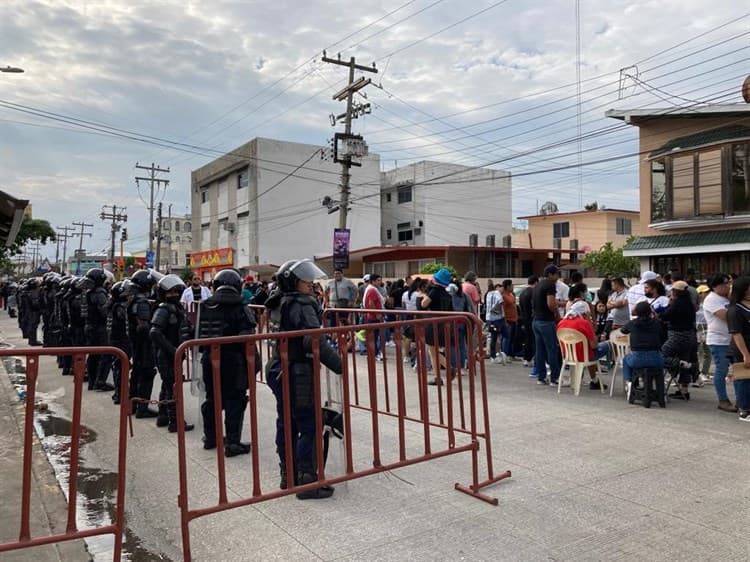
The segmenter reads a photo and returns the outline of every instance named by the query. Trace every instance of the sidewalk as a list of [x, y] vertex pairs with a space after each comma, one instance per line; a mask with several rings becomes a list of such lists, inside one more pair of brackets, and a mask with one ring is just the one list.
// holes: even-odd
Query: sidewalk
[[[20, 527], [23, 457], [24, 402], [20, 400], [4, 364], [0, 362], [0, 455], [0, 536], [0, 542], [9, 542], [17, 540]], [[39, 441], [34, 433], [34, 447], [32, 461], [31, 534], [33, 539], [64, 531], [66, 519], [66, 501]], [[61, 543], [2, 553], [0, 557], [4, 562], [27, 562], [84, 561], [90, 558], [82, 540]], [[9, 322], [5, 312], [0, 311], [4, 321], [0, 329], [0, 340], [4, 340]]]
[[[452, 490], [454, 481], [468, 482], [470, 463], [467, 455], [458, 455], [360, 479], [338, 487], [332, 499], [318, 502], [299, 502], [291, 496], [194, 520], [190, 525], [194, 560], [246, 561], [251, 560], [433, 561], [476, 560], [628, 560], [743, 561], [750, 559], [747, 524], [750, 513], [750, 428], [732, 415], [717, 411], [713, 386], [691, 390], [691, 402], [672, 401], [666, 409], [629, 406], [618, 388], [613, 399], [584, 387], [577, 398], [568, 387], [560, 394], [546, 386], [537, 386], [519, 362], [508, 365], [487, 364], [489, 403], [493, 434], [493, 460], [496, 471], [512, 470], [513, 477], [485, 490], [500, 500], [496, 508]], [[153, 420], [133, 420], [135, 436], [128, 439], [127, 512], [130, 543], [142, 546], [132, 560], [181, 560], [177, 484], [176, 436], [156, 427]], [[83, 423], [97, 435], [86, 447], [86, 462], [108, 473], [116, 468], [117, 414], [108, 394], [84, 391]], [[216, 503], [215, 452], [201, 449], [199, 427], [186, 436], [191, 506]], [[259, 386], [258, 411], [261, 424], [258, 446], [265, 490], [278, 486], [278, 469], [273, 447], [274, 405], [270, 390]], [[40, 361], [40, 391], [61, 396], [50, 406], [63, 413], [70, 410], [72, 380], [61, 376], [51, 357]], [[229, 498], [249, 495], [250, 458], [226, 459]], [[358, 440], [354, 461], [361, 466], [371, 461], [368, 448], [369, 416], [352, 414], [352, 435]], [[398, 445], [383, 423], [381, 445], [384, 459], [398, 455]], [[20, 340], [16, 326], [0, 311], [0, 329], [12, 342]], [[186, 395], [187, 421], [199, 422], [197, 398]], [[2, 533], [18, 529], [2, 501]], [[0, 497], [5, 498], [11, 467], [3, 464]], [[20, 474], [19, 450], [13, 458], [2, 458]], [[409, 446], [419, 447], [419, 432], [409, 432]], [[82, 560], [80, 553], [48, 559]], [[366, 373], [364, 358], [360, 358], [359, 373]], [[54, 479], [49, 485], [61, 499]]]

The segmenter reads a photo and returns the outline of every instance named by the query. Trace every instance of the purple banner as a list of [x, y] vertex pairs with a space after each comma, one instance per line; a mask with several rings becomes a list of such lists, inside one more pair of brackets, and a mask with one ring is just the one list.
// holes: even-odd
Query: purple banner
[[333, 265], [334, 269], [348, 269], [349, 263], [350, 229], [345, 229], [337, 228], [334, 231], [333, 246]]

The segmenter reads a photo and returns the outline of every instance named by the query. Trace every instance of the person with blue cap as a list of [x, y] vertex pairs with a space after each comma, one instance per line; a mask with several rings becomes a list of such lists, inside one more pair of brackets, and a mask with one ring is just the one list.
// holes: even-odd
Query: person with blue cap
[[[433, 281], [428, 289], [427, 294], [421, 301], [420, 305], [423, 310], [429, 310], [439, 312], [448, 312], [453, 310], [453, 305], [452, 298], [446, 289], [450, 283], [452, 275], [450, 271], [446, 268], [442, 268], [433, 275]], [[445, 337], [444, 323], [437, 325], [437, 339], [435, 336], [435, 329], [432, 324], [428, 325], [425, 330], [425, 338], [429, 351], [431, 357], [434, 357], [434, 347], [445, 348], [447, 344]], [[437, 385], [442, 384], [438, 370], [434, 379], [429, 382], [430, 385]], [[441, 364], [440, 367], [445, 367], [445, 359], [443, 355], [439, 355]]]

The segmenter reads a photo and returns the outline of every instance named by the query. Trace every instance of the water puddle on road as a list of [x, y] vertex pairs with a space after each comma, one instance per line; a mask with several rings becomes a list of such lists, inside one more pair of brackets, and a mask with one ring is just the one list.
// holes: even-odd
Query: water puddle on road
[[[81, 426], [81, 462], [79, 467], [77, 509], [77, 522], [80, 529], [104, 526], [110, 524], [115, 516], [115, 504], [118, 474], [85, 465], [85, 445], [96, 440], [97, 434], [87, 427]], [[57, 416], [52, 412], [38, 412], [35, 418], [35, 424], [38, 435], [63, 492], [67, 497], [72, 424], [70, 420]], [[143, 547], [139, 538], [126, 526], [123, 547], [122, 559], [139, 562], [170, 561], [168, 557], [150, 551]], [[86, 538], [87, 548], [94, 561], [112, 561], [113, 538], [109, 535]]]

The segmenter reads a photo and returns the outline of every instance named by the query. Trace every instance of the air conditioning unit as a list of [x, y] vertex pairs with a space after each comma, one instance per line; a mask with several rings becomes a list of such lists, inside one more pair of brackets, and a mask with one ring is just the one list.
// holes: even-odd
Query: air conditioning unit
[[418, 226], [421, 227], [423, 227], [423, 221], [421, 220], [418, 221]]
[[553, 238], [553, 249], [560, 250], [562, 245], [561, 242], [562, 242], [561, 238]]
[[502, 237], [502, 246], [506, 248], [508, 248], [512, 247], [512, 237], [511, 235], [507, 235]]
[[478, 234], [474, 233], [469, 235], [469, 246], [473, 247], [477, 247], [478, 245]]
[[570, 250], [577, 251], [578, 251], [578, 240], [576, 239], [570, 239], [569, 243], [570, 249]]
[[487, 235], [486, 238], [486, 246], [489, 247], [495, 247], [495, 235]]
[[422, 234], [422, 229], [420, 228], [415, 228], [413, 231], [414, 235], [417, 236]]
[[230, 232], [234, 232], [236, 228], [236, 224], [233, 222], [227, 222], [223, 224], [223, 229]]

